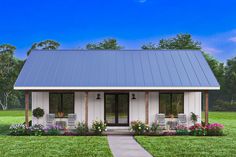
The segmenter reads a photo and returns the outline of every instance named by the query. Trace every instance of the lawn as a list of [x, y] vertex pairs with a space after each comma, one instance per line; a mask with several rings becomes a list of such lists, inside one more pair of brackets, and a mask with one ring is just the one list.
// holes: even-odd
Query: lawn
[[210, 123], [216, 122], [221, 123], [225, 125], [225, 130], [226, 136], [218, 137], [201, 137], [185, 136], [181, 137], [181, 136], [158, 137], [153, 137], [135, 136], [136, 140], [148, 151], [155, 157], [170, 156], [189, 156], [187, 157], [196, 156], [228, 156], [226, 157], [232, 156], [236, 156], [236, 112], [209, 112]]
[[[0, 111], [0, 136], [2, 135], [6, 135], [8, 132], [9, 127], [11, 124], [22, 123], [23, 123], [25, 118], [24, 117], [24, 111], [20, 110], [11, 110], [7, 111]], [[30, 114], [31, 116], [31, 111]]]
[[18, 137], [10, 136], [6, 136], [10, 124], [19, 123], [24, 123], [24, 111], [0, 111], [0, 156], [3, 157], [3, 156], [10, 157], [10, 156], [25, 157], [30, 156], [28, 157], [47, 156], [72, 156], [91, 157], [100, 156], [107, 157], [112, 156], [111, 151], [110, 151], [106, 137], [92, 136], [81, 137], [77, 136], [72, 137], [66, 136], [59, 136], [61, 137], [53, 136], [41, 136], [43, 137], [25, 136]]

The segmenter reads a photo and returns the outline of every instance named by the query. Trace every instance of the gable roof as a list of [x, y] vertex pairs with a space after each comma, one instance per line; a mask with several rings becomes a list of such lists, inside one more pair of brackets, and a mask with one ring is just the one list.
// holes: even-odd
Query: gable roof
[[200, 51], [192, 50], [85, 50], [55, 50], [51, 51], [39, 50], [35, 50], [29, 56], [15, 84], [14, 89], [25, 90], [91, 90], [102, 90], [109, 89], [113, 90], [117, 89], [130, 90], [207, 90], [219, 89], [220, 87], [214, 75], [204, 57]]

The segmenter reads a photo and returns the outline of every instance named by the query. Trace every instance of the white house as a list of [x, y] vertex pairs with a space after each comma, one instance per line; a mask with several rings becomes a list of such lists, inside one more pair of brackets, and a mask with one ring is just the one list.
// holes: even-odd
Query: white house
[[[28, 114], [30, 93], [32, 93], [32, 109], [39, 107], [44, 109], [45, 113], [44, 117], [40, 119], [40, 123], [46, 125], [46, 116], [51, 113], [56, 115], [55, 121], [60, 120], [67, 121], [67, 115], [72, 113], [76, 114], [76, 122], [85, 121], [90, 127], [94, 120], [101, 120], [106, 122], [110, 126], [129, 126], [132, 121], [137, 120], [150, 124], [155, 121], [157, 113], [164, 113], [167, 119], [173, 114], [175, 118], [180, 113], [184, 113], [187, 117], [189, 125], [191, 112], [201, 116], [202, 104], [202, 92], [206, 93], [205, 106], [206, 104], [206, 122], [208, 122], [208, 90], [219, 90], [220, 86], [201, 52], [196, 50], [112, 50], [55, 50], [51, 51], [39, 50], [35, 50], [29, 56], [14, 86], [14, 90], [24, 90], [26, 101], [26, 122], [28, 122]], [[63, 117], [57, 118], [58, 113], [63, 113]], [[34, 124], [37, 119], [33, 119]]]

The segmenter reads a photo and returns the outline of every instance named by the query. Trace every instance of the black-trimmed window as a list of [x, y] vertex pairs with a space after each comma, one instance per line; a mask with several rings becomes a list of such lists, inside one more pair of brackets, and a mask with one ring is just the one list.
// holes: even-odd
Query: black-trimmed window
[[64, 117], [67, 117], [69, 113], [74, 113], [74, 93], [50, 93], [49, 96], [49, 113], [53, 113], [57, 116], [58, 116], [58, 112], [62, 112], [64, 113]]
[[163, 113], [167, 116], [165, 117], [171, 117], [169, 116], [174, 115], [174, 117], [178, 117], [176, 116], [180, 113], [184, 113], [184, 94], [182, 93], [160, 93], [159, 98], [159, 113]]

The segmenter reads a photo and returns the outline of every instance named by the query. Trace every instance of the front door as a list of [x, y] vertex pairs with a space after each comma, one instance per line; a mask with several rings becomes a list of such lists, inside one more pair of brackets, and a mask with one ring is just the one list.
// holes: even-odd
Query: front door
[[123, 93], [119, 94], [115, 93], [109, 93], [105, 94], [105, 105], [104, 103], [105, 109], [105, 122], [106, 122], [108, 126], [128, 126], [129, 124], [129, 94]]

